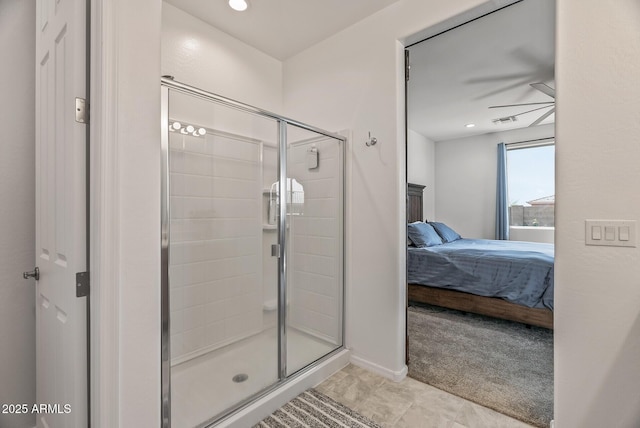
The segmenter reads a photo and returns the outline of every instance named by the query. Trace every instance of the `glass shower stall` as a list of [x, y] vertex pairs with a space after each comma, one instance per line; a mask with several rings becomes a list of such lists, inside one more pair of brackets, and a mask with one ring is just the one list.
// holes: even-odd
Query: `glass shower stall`
[[162, 251], [162, 398], [163, 426], [176, 428], [212, 425], [309, 369], [343, 347], [344, 331], [343, 240], [345, 138], [172, 80], [162, 78]]

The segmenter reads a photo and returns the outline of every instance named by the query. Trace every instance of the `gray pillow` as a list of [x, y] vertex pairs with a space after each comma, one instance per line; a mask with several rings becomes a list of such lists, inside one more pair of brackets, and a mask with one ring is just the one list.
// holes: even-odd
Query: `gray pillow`
[[434, 228], [429, 224], [422, 222], [416, 222], [408, 224], [408, 236], [415, 245], [417, 247], [428, 247], [436, 245], [440, 245], [444, 242], [442, 240]]

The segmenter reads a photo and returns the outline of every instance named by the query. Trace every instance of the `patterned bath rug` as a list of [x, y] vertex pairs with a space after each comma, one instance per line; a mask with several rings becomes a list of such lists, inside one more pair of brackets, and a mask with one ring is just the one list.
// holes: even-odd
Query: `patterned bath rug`
[[324, 428], [328, 427], [345, 428], [381, 428], [381, 426], [340, 403], [313, 389], [309, 389], [290, 401], [257, 424], [252, 428]]

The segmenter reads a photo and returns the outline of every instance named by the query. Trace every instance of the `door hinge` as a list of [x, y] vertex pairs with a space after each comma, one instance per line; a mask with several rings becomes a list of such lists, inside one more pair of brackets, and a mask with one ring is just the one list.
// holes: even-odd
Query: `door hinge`
[[405, 77], [406, 81], [409, 81], [410, 77], [410, 61], [409, 50], [405, 50]]
[[89, 295], [90, 283], [89, 276], [89, 272], [77, 272], [76, 275], [76, 297], [84, 297]]
[[77, 97], [75, 99], [75, 118], [76, 122], [80, 123], [89, 124], [89, 107], [87, 103], [86, 104], [86, 99]]

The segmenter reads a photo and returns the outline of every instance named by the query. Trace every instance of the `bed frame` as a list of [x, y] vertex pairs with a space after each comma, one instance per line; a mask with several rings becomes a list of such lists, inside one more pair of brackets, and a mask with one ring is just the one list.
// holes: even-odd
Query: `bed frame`
[[[553, 329], [553, 312], [545, 308], [531, 308], [512, 303], [502, 299], [475, 295], [463, 292], [415, 284], [408, 284], [408, 301], [424, 303], [452, 309], [494, 317], [547, 328]], [[422, 194], [424, 186], [408, 183], [407, 210], [407, 222], [422, 221]]]

